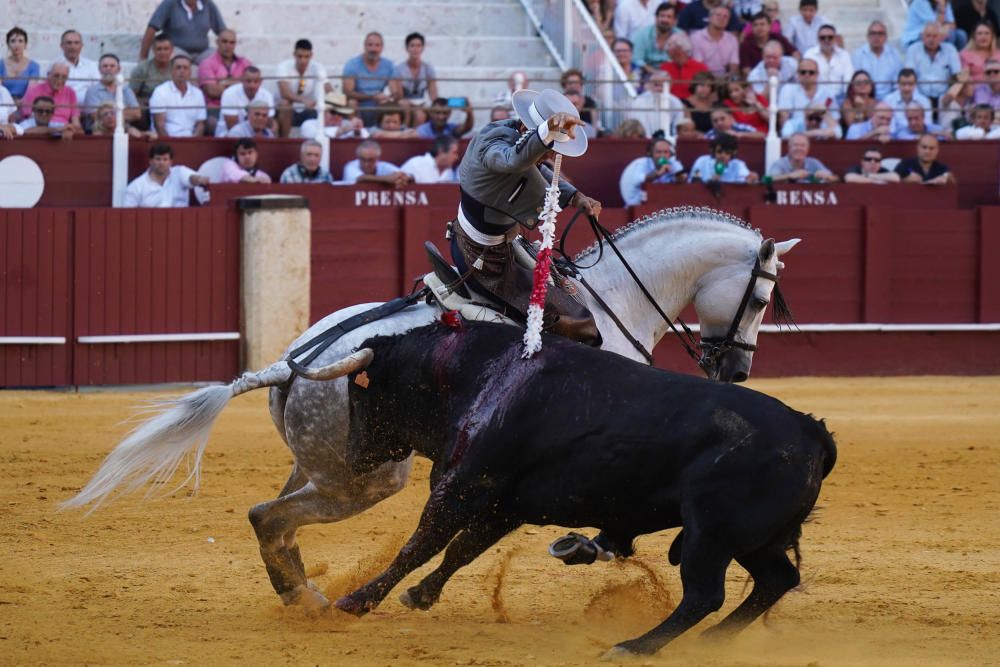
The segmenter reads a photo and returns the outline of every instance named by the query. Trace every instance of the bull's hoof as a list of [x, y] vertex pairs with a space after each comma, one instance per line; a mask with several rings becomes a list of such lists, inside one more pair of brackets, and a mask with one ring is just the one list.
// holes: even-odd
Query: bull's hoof
[[640, 657], [642, 654], [635, 653], [627, 649], [620, 645], [616, 645], [603, 654], [600, 659], [601, 662], [619, 662], [628, 661]]
[[436, 601], [436, 598], [432, 599], [428, 596], [422, 593], [419, 587], [412, 587], [400, 595], [399, 600], [403, 605], [412, 610], [421, 610], [426, 611], [430, 609]]
[[300, 585], [285, 593], [281, 594], [282, 600], [286, 606], [300, 606], [310, 615], [319, 615], [330, 606], [330, 602], [315, 586], [310, 583], [309, 585]]
[[368, 613], [377, 607], [377, 603], [373, 601], [348, 595], [340, 598], [334, 604], [335, 607], [344, 612], [360, 617]]

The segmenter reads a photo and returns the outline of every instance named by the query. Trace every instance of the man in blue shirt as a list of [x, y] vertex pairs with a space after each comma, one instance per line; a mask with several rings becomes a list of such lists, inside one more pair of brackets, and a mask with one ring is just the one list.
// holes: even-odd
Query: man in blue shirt
[[[452, 136], [456, 138], [460, 138], [473, 127], [474, 121], [473, 112], [467, 98], [462, 98], [463, 107], [450, 107], [446, 98], [436, 98], [427, 113], [429, 120], [415, 128], [416, 133], [418, 137], [429, 139], [435, 139], [441, 136]], [[452, 108], [458, 108], [464, 111], [466, 115], [465, 121], [461, 126], [448, 122]]]
[[893, 47], [887, 44], [887, 29], [884, 23], [876, 20], [869, 25], [867, 33], [867, 44], [862, 46], [853, 53], [852, 61], [855, 71], [862, 70], [867, 71], [875, 85], [875, 97], [880, 100], [895, 89], [895, 83], [902, 65], [902, 60], [898, 51]]
[[735, 136], [725, 133], [719, 133], [710, 143], [710, 154], [699, 157], [692, 167], [690, 174], [690, 180], [695, 181], [730, 183], [755, 183], [760, 179], [757, 173], [751, 171], [743, 161], [735, 157], [737, 150], [738, 142]]
[[932, 22], [924, 26], [921, 36], [921, 41], [913, 44], [906, 51], [905, 66], [916, 71], [920, 92], [929, 98], [936, 107], [936, 100], [948, 90], [950, 79], [962, 69], [957, 49], [949, 43], [942, 43], [943, 34], [939, 24]]
[[394, 73], [394, 67], [392, 62], [381, 57], [384, 43], [381, 34], [377, 32], [371, 32], [365, 37], [363, 54], [354, 57], [347, 61], [343, 68], [343, 91], [352, 102], [362, 109], [361, 117], [366, 127], [375, 125], [377, 116], [375, 107], [396, 102], [388, 88]]

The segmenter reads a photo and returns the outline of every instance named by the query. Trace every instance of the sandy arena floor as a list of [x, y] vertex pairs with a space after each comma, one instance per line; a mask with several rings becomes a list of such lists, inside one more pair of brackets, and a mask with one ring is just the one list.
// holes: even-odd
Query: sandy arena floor
[[[380, 610], [359, 620], [334, 612], [313, 620], [293, 608], [283, 608], [271, 590], [245, 513], [252, 504], [275, 495], [287, 476], [291, 459], [267, 417], [264, 391], [236, 399], [223, 414], [209, 446], [200, 495], [145, 502], [133, 496], [85, 518], [78, 512], [57, 512], [57, 504], [79, 489], [125, 429], [119, 422], [149, 394], [105, 393], [0, 392], [0, 523], [4, 552], [0, 576], [0, 664], [241, 665], [311, 664], [574, 665], [593, 663], [614, 642], [635, 636], [662, 620], [679, 597], [679, 577], [664, 557], [674, 531], [639, 539], [637, 558], [630, 562], [568, 568], [546, 555], [547, 544], [565, 531], [555, 526], [522, 529], [454, 578], [431, 613], [408, 612], [392, 593]], [[732, 643], [709, 644], [692, 632], [653, 658], [635, 664], [772, 665], [983, 665], [1000, 663], [1000, 378], [760, 379], [751, 385], [828, 419], [841, 447], [839, 463], [824, 485], [819, 518], [804, 528], [803, 586], [779, 603], [765, 625], [759, 621]], [[302, 553], [316, 581], [335, 597], [386, 563], [411, 531], [427, 493], [427, 464], [420, 461], [408, 489], [366, 513], [338, 525], [308, 527], [299, 533]], [[725, 614], [740, 601], [746, 574], [735, 564], [730, 570]], [[427, 568], [406, 579], [410, 586]]]

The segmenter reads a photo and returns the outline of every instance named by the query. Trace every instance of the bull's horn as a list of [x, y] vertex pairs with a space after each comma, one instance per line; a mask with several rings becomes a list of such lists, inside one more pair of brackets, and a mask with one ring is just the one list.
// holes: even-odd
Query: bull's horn
[[375, 357], [372, 348], [363, 348], [325, 367], [311, 368], [305, 368], [300, 374], [311, 380], [320, 381], [332, 380], [367, 367]]

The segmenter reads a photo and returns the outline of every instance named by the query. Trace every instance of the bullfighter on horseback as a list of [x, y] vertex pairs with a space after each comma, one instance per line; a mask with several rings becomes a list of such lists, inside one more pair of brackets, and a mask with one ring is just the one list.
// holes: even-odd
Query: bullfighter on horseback
[[[572, 157], [582, 155], [587, 149], [587, 137], [573, 129], [582, 123], [576, 109], [569, 100], [554, 90], [546, 89], [540, 93], [528, 90], [516, 91], [512, 101], [520, 120], [499, 121], [485, 126], [470, 142], [460, 168], [461, 199], [456, 220], [449, 224], [452, 257], [458, 269], [473, 288], [495, 298], [509, 312], [526, 313], [532, 286], [532, 272], [517, 262], [512, 244], [518, 232], [517, 224], [534, 229], [553, 171], [540, 163], [551, 150]], [[549, 290], [546, 297], [544, 323], [547, 330], [590, 345], [600, 345], [600, 335], [590, 311], [564, 290]], [[601, 213], [601, 204], [562, 180], [560, 184], [560, 207], [575, 206], [594, 217]]]

